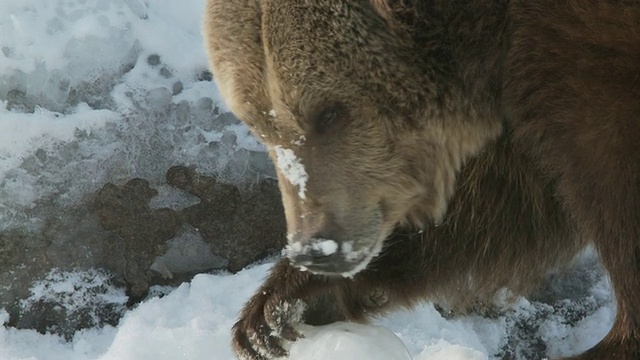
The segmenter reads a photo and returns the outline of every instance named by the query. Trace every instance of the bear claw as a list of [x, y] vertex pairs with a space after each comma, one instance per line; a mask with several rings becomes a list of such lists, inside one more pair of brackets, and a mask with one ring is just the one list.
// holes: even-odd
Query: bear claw
[[233, 328], [233, 348], [239, 358], [249, 360], [258, 360], [287, 357], [288, 353], [282, 346], [284, 342], [296, 340], [304, 336], [294, 329], [294, 325], [302, 322], [302, 314], [305, 308], [304, 302], [297, 300], [292, 302], [280, 300], [266, 292], [258, 292], [243, 310], [239, 320]]

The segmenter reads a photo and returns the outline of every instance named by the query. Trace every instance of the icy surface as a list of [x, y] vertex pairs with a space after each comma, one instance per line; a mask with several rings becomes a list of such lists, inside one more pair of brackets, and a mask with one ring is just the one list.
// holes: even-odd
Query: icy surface
[[197, 164], [200, 172], [216, 174], [230, 182], [251, 183], [261, 176], [275, 176], [263, 146], [252, 136], [247, 128], [226, 112], [209, 72], [200, 29], [203, 0], [164, 2], [137, 0], [2, 0], [0, 6], [0, 153], [0, 230], [23, 228], [29, 222], [28, 231], [39, 231], [38, 222], [46, 219], [29, 219], [24, 213], [38, 201], [55, 196], [59, 206], [66, 206], [75, 203], [107, 182], [119, 183], [135, 177], [146, 178], [154, 186], [162, 183], [167, 169], [171, 166]]
[[277, 158], [276, 165], [280, 171], [283, 177], [293, 185], [298, 187], [299, 191], [298, 194], [301, 199], [306, 199], [306, 184], [308, 180], [308, 175], [300, 159], [296, 155], [294, 151], [280, 146], [275, 146], [274, 149]]

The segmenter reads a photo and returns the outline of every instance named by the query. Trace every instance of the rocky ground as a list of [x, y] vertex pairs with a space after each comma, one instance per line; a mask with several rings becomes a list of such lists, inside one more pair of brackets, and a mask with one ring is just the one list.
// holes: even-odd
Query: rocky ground
[[[24, 306], [31, 293], [34, 282], [47, 277], [53, 271], [92, 271], [97, 268], [106, 271], [105, 283], [88, 291], [93, 294], [108, 292], [113, 287], [124, 288], [128, 297], [126, 305], [131, 306], [145, 298], [153, 285], [167, 285], [176, 286], [200, 272], [216, 270], [237, 271], [249, 264], [270, 255], [277, 254], [283, 245], [285, 227], [279, 192], [273, 179], [263, 179], [246, 188], [221, 182], [214, 177], [198, 174], [195, 170], [182, 166], [174, 166], [167, 170], [166, 184], [153, 188], [147, 180], [136, 178], [120, 184], [107, 183], [81, 203], [71, 207], [55, 208], [49, 203], [36, 205], [31, 211], [35, 214], [48, 214], [41, 232], [26, 234], [16, 230], [0, 234], [0, 283], [7, 284], [0, 289], [0, 307], [6, 308], [11, 315], [10, 324], [22, 328], [33, 328], [43, 331], [52, 331], [70, 336], [78, 329], [117, 321], [125, 308], [116, 303], [85, 303], [86, 307], [70, 317], [69, 309], [58, 306], [59, 299], [37, 299]], [[92, 312], [98, 316], [84, 316], [81, 312]]]

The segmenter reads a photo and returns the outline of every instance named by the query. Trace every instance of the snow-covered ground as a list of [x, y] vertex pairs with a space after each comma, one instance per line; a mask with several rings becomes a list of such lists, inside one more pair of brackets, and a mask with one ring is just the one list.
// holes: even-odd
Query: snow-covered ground
[[[0, 9], [0, 229], [37, 228], [42, 224], [24, 214], [39, 200], [53, 197], [57, 203], [70, 203], [106, 183], [138, 176], [152, 180], [161, 178], [171, 164], [198, 162], [205, 171], [223, 173], [236, 181], [264, 162], [264, 151], [242, 125], [186, 121], [196, 113], [212, 114], [225, 111], [214, 86], [207, 79], [207, 62], [200, 33], [200, 19], [204, 0], [1, 0]], [[306, 338], [293, 345], [291, 359], [407, 359], [432, 360], [521, 359], [532, 353], [571, 354], [592, 346], [610, 329], [614, 314], [610, 286], [587, 254], [581, 277], [570, 278], [578, 294], [552, 304], [522, 299], [492, 317], [471, 315], [445, 320], [431, 303], [377, 320], [375, 327], [343, 324], [321, 328], [305, 328]], [[203, 274], [175, 289], [154, 289], [165, 297], [151, 297], [132, 310], [128, 311], [118, 326], [79, 331], [72, 340], [0, 326], [0, 359], [231, 359], [230, 330], [239, 309], [266, 275], [270, 262], [233, 274]], [[124, 302], [122, 290], [114, 288], [97, 294], [87, 289], [104, 285], [101, 273], [53, 273], [42, 282], [32, 285], [32, 300], [58, 297], [62, 306], [73, 307], [90, 296], [121, 306]], [[227, 144], [234, 141], [233, 151], [212, 144]], [[1, 311], [0, 322], [7, 323], [8, 313]]]
[[[452, 320], [445, 319], [429, 303], [410, 311], [402, 311], [376, 321], [374, 326], [338, 324], [321, 328], [304, 327], [306, 338], [294, 344], [290, 351], [292, 360], [347, 360], [360, 359], [383, 360], [475, 360], [504, 358], [511, 359], [525, 359], [522, 354], [510, 357], [502, 353], [505, 347], [526, 349], [529, 344], [522, 343], [508, 345], [510, 341], [522, 342], [541, 339], [547, 344], [549, 354], [569, 354], [591, 347], [607, 332], [613, 320], [613, 309], [609, 306], [600, 307], [573, 327], [566, 324], [568, 317], [566, 313], [553, 313], [548, 306], [522, 299], [509, 307], [507, 314], [489, 318], [472, 315]], [[259, 285], [272, 263], [267, 262], [233, 274], [198, 274], [190, 284], [184, 284], [163, 297], [152, 297], [127, 313], [117, 327], [85, 330], [77, 333], [72, 341], [67, 342], [56, 336], [39, 334], [34, 331], [0, 327], [0, 359], [45, 359], [76, 360], [93, 359], [116, 360], [203, 359], [230, 360], [234, 358], [230, 346], [230, 329], [241, 306]], [[610, 290], [606, 279], [601, 279], [590, 291], [590, 297], [606, 299]], [[509, 337], [523, 325], [538, 329], [539, 339], [528, 336], [513, 338]], [[59, 288], [78, 288], [78, 277], [70, 277], [57, 284]], [[0, 320], [6, 320], [6, 313], [0, 313]], [[170, 290], [156, 289], [160, 294]]]

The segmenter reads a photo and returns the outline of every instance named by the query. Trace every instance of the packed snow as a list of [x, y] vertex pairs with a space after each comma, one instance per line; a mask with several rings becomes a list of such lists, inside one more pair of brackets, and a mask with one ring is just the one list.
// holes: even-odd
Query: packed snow
[[[198, 161], [207, 170], [226, 173], [232, 179], [244, 178], [266, 160], [264, 148], [238, 123], [187, 123], [188, 114], [226, 112], [213, 84], [206, 79], [207, 62], [199, 29], [204, 0], [161, 1], [131, 0], [1, 0], [0, 5], [0, 211], [0, 230], [43, 225], [23, 214], [37, 201], [55, 195], [60, 203], [71, 202], [109, 181], [117, 181], [137, 176], [158, 180], [171, 164]], [[581, 268], [587, 281], [570, 280], [578, 289], [563, 300], [550, 304], [541, 300], [520, 299], [490, 317], [473, 314], [450, 317], [429, 302], [409, 311], [398, 311], [367, 326], [341, 323], [318, 328], [302, 327], [305, 338], [291, 345], [291, 359], [317, 360], [326, 359], [471, 360], [508, 358], [527, 359], [529, 354], [544, 351], [551, 356], [573, 354], [593, 346], [609, 331], [615, 314], [610, 285], [602, 271], [590, 265]], [[55, 360], [234, 359], [230, 344], [230, 330], [240, 309], [265, 278], [272, 261], [234, 273], [200, 274], [177, 288], [155, 288], [150, 297], [126, 313], [117, 326], [106, 325], [80, 331], [69, 339], [6, 326], [0, 328], [0, 360]], [[124, 292], [97, 271], [84, 273], [54, 271], [32, 287], [31, 295], [24, 303], [25, 307], [53, 299], [69, 309], [89, 301], [114, 303], [114, 309], [122, 309]], [[277, 165], [304, 198], [307, 174], [292, 150], [279, 148]], [[2, 309], [0, 322], [7, 324], [10, 316]], [[590, 264], [594, 254], [585, 254], [583, 263]], [[335, 251], [333, 246], [323, 246], [324, 251]], [[553, 285], [549, 292], [562, 295]]]

